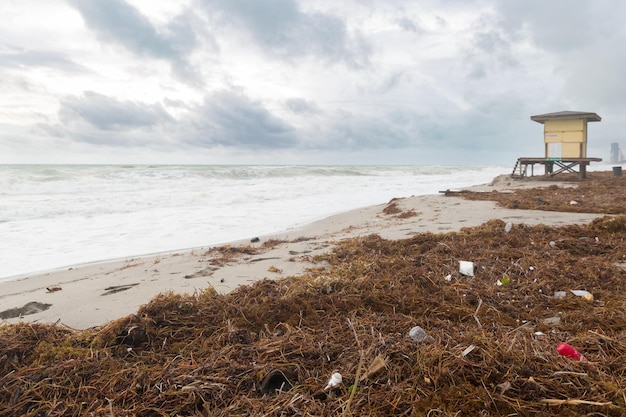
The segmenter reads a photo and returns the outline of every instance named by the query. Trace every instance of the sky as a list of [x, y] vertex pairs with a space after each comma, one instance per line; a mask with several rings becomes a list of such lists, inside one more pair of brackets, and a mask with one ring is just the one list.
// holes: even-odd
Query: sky
[[543, 125], [529, 120], [532, 115], [566, 110], [596, 112], [603, 120], [589, 124], [587, 155], [608, 160], [612, 142], [626, 148], [626, 27], [626, 2], [617, 0], [209, 0], [2, 0], [0, 32], [0, 163], [243, 164], [469, 164], [513, 166], [518, 157], [544, 157]]

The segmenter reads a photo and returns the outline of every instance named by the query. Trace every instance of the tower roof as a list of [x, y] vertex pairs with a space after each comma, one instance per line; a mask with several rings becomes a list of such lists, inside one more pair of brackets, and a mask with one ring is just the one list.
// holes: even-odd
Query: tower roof
[[543, 114], [539, 115], [531, 116], [531, 120], [535, 121], [542, 124], [549, 120], [562, 119], [583, 119], [587, 121], [601, 121], [601, 117], [597, 114], [592, 112], [568, 111], [562, 111], [556, 112]]

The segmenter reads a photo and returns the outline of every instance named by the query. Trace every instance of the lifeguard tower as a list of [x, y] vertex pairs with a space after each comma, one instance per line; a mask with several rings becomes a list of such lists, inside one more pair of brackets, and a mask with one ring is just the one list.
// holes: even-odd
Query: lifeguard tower
[[532, 116], [530, 120], [543, 124], [544, 128], [545, 157], [541, 158], [519, 157], [512, 173], [512, 177], [524, 177], [529, 175], [528, 168], [530, 167], [530, 175], [534, 176], [534, 164], [545, 165], [545, 176], [553, 176], [563, 172], [578, 173], [580, 178], [586, 178], [586, 167], [592, 162], [600, 162], [601, 158], [587, 157], [587, 123], [601, 121], [601, 117], [596, 113], [573, 111], [563, 111]]

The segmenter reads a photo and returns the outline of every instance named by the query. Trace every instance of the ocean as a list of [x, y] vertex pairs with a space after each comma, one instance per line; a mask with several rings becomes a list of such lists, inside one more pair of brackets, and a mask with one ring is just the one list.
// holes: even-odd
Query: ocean
[[337, 213], [365, 206], [385, 203], [393, 198], [436, 193], [442, 190], [487, 183], [498, 175], [510, 173], [511, 167], [485, 166], [251, 166], [217, 165], [198, 166], [142, 165], [0, 165], [0, 280], [14, 279], [38, 272], [92, 262], [220, 244], [294, 229]]

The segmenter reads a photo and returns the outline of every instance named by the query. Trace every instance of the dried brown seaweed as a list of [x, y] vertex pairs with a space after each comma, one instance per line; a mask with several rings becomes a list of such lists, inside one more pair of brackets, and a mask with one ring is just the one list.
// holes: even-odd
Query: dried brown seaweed
[[[626, 179], [622, 177], [616, 177], [610, 172], [589, 172], [586, 179], [581, 179], [573, 174], [564, 175], [553, 177], [533, 177], [533, 179], [548, 182], [565, 182], [565, 187], [554, 184], [544, 187], [519, 189], [514, 192], [474, 192], [467, 190], [457, 193], [448, 193], [444, 195], [452, 195], [472, 200], [483, 200], [496, 201], [501, 206], [507, 208], [570, 212], [578, 212], [612, 214], [626, 214]], [[525, 181], [522, 179], [511, 179], [510, 182]]]

